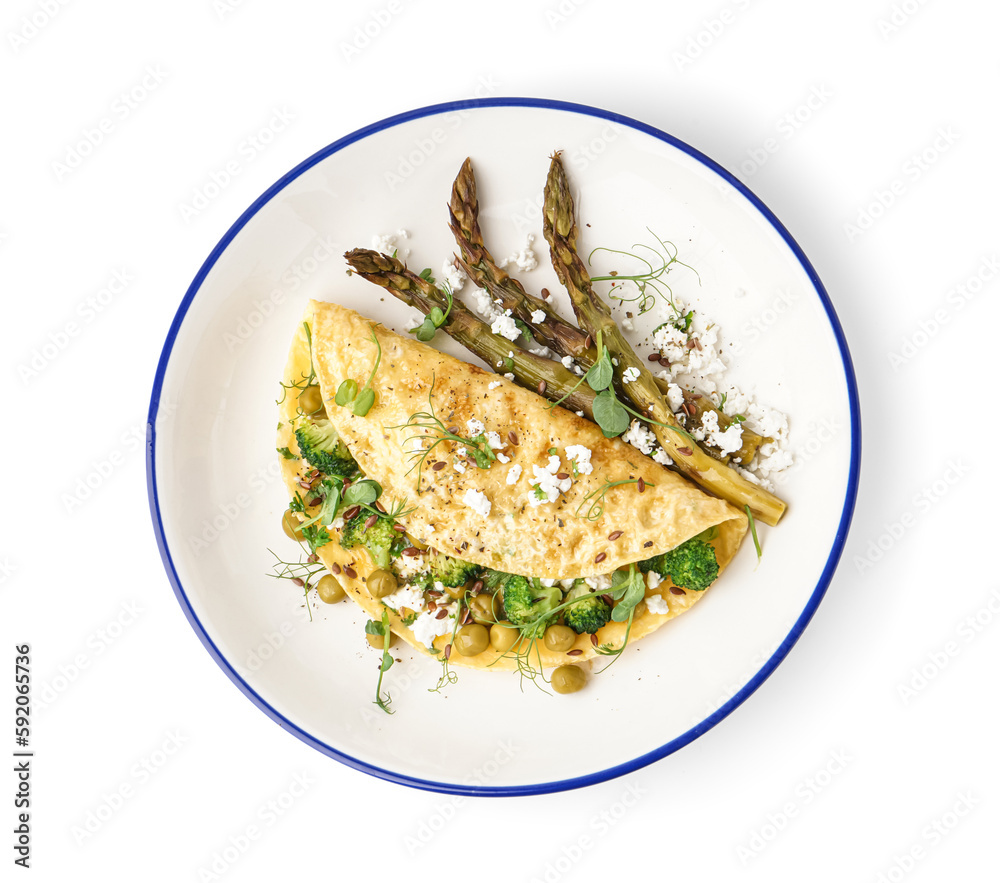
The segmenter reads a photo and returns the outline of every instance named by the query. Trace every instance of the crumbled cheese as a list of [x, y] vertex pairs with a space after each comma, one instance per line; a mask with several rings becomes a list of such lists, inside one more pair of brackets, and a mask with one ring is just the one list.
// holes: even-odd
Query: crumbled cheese
[[410, 585], [404, 585], [391, 594], [382, 598], [383, 603], [394, 610], [398, 611], [404, 607], [417, 613], [424, 611], [425, 603], [422, 588]]
[[657, 442], [654, 433], [646, 426], [637, 419], [633, 419], [628, 430], [620, 438], [639, 450], [642, 453], [647, 455], [651, 454]]
[[605, 574], [600, 574], [584, 577], [584, 580], [589, 587], [598, 591], [604, 591], [610, 588], [612, 584], [612, 574], [609, 573]]
[[655, 590], [663, 580], [657, 572], [651, 570], [646, 573], [646, 584], [648, 589]]
[[415, 329], [421, 325], [424, 320], [420, 318], [414, 317], [410, 317], [404, 325], [405, 330], [410, 331]]
[[333, 521], [331, 526], [338, 530], [344, 527], [345, 521], [342, 516], [337, 516]]
[[467, 471], [464, 465], [460, 463], [453, 464], [454, 471], [459, 472], [457, 473], [463, 474]]
[[466, 421], [466, 425], [471, 436], [477, 436], [484, 432], [485, 426], [481, 421], [475, 418], [473, 418]]
[[573, 588], [575, 585], [575, 579], [564, 579], [559, 581], [561, 587], [567, 590]]
[[619, 323], [624, 330], [628, 332], [634, 332], [634, 325], [631, 319], [626, 316], [621, 319]]
[[591, 462], [592, 450], [582, 445], [570, 445], [565, 448], [565, 453], [568, 459], [575, 461], [576, 465], [576, 470], [578, 474], [590, 474], [594, 471]]
[[556, 579], [540, 578], [539, 580], [540, 584], [544, 587], [553, 587], [556, 583]]
[[669, 612], [669, 606], [664, 598], [659, 594], [653, 594], [644, 599], [648, 612], [658, 615], [667, 615]]
[[487, 322], [491, 322], [499, 316], [501, 312], [495, 305], [488, 292], [484, 289], [477, 289], [474, 295], [476, 303], [476, 310]]
[[464, 504], [475, 511], [484, 518], [490, 514], [492, 503], [483, 492], [469, 488], [465, 493], [463, 500]]
[[427, 566], [423, 556], [401, 556], [393, 561], [393, 566], [396, 572], [401, 579], [406, 580], [426, 570]]
[[570, 356], [565, 356], [560, 360], [563, 366], [568, 369], [572, 369], [574, 365], [574, 359]]
[[520, 271], [533, 271], [537, 266], [537, 259], [531, 247], [534, 240], [534, 234], [528, 234], [526, 238], [526, 244], [524, 248], [498, 263], [499, 268], [505, 268], [509, 263], [514, 262]]
[[[672, 382], [668, 384], [667, 402], [671, 410], [676, 413], [681, 409], [684, 401], [683, 391], [679, 385]], [[661, 377], [666, 372], [661, 372]]]
[[466, 447], [462, 446], [458, 446], [456, 450], [456, 455], [460, 457], [464, 457], [468, 454]]
[[397, 257], [404, 260], [409, 254], [411, 250], [404, 248], [400, 248], [397, 244], [397, 238], [408, 238], [407, 230], [400, 230], [393, 234], [377, 234], [372, 236], [372, 249], [386, 255], [392, 256], [395, 251]]
[[498, 461], [504, 464], [510, 462], [510, 458], [501, 452], [498, 452], [496, 455]]
[[687, 334], [671, 324], [665, 324], [655, 330], [653, 337], [653, 344], [660, 354], [673, 364], [684, 359], [688, 351], [686, 346], [688, 338]]
[[575, 412], [576, 416], [580, 417], [584, 417], [585, 413], [583, 410], [581, 410]]
[[444, 281], [450, 288], [452, 292], [458, 292], [464, 287], [467, 277], [463, 270], [446, 259], [442, 266], [441, 275]]
[[441, 618], [437, 618], [440, 607], [433, 611], [428, 611], [421, 614], [410, 627], [410, 629], [417, 641], [430, 649], [435, 638], [452, 632], [455, 626], [455, 615], [452, 609], [453, 605], [448, 605], [449, 615]]
[[516, 376], [512, 373], [508, 373], [504, 374], [504, 376], [507, 380], [514, 381]]
[[633, 382], [639, 378], [640, 374], [639, 369], [633, 366], [631, 366], [625, 370], [623, 374], [623, 382], [628, 383]]
[[718, 448], [723, 455], [738, 451], [742, 446], [742, 424], [732, 424], [724, 432], [720, 430], [718, 415], [714, 410], [706, 410], [702, 418], [702, 428], [705, 433], [704, 439], [710, 444]]
[[490, 448], [494, 450], [498, 450], [506, 447], [506, 443], [501, 438], [498, 432], [494, 431], [490, 431], [485, 433], [486, 440]]
[[[513, 485], [518, 481], [522, 473], [522, 468], [520, 464], [515, 464], [507, 471], [506, 482], [509, 485]], [[506, 459], [501, 462], [507, 462], [507, 457]]]
[[539, 324], [543, 323], [546, 319], [546, 313], [541, 310], [536, 310], [531, 313], [531, 322], [534, 324]]
[[572, 485], [572, 478], [560, 479], [556, 477], [561, 471], [561, 461], [559, 456], [553, 454], [549, 459], [547, 467], [532, 466], [534, 478], [529, 479], [529, 484], [535, 487], [535, 491], [529, 497], [529, 501], [532, 506], [537, 506], [557, 500], [560, 493], [568, 491]]
[[488, 384], [488, 389], [492, 390], [500, 387], [503, 385], [501, 381], [495, 381]]
[[516, 340], [520, 335], [520, 331], [511, 315], [511, 310], [508, 309], [501, 314], [496, 316], [491, 325], [491, 330], [494, 334], [498, 334], [512, 341]]
[[653, 452], [651, 456], [654, 461], [662, 465], [667, 466], [671, 465], [673, 462], [669, 455], [661, 448], [657, 447]]

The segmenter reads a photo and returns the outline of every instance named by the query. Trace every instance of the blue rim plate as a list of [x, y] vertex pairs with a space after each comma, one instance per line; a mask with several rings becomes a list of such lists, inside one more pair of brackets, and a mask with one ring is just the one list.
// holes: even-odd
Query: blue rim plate
[[[437, 104], [390, 117], [338, 139], [299, 164], [263, 193], [232, 225], [198, 271], [177, 310], [163, 347], [153, 385], [147, 427], [147, 487], [154, 530], [165, 568], [184, 613], [211, 656], [242, 692], [275, 722], [307, 744], [351, 767], [398, 784], [439, 792], [485, 796], [540, 794], [581, 787], [629, 773], [670, 754], [712, 728], [749, 697], [784, 659], [811, 619], [829, 586], [843, 549], [856, 500], [860, 460], [860, 415], [854, 370], [842, 329], [828, 295], [802, 250], [770, 210], [736, 178], [697, 150], [656, 128], [613, 112], [577, 104], [530, 98], [496, 98]], [[788, 482], [777, 489], [791, 504], [782, 525], [766, 534], [765, 574], [755, 573], [747, 551], [716, 588], [691, 613], [651, 636], [647, 662], [625, 655], [607, 676], [612, 690], [575, 703], [508, 690], [512, 710], [494, 730], [498, 744], [525, 746], [509, 765], [480, 763], [496, 746], [452, 760], [433, 740], [409, 753], [401, 748], [397, 719], [409, 717], [408, 735], [467, 706], [469, 715], [487, 714], [472, 693], [494, 696], [503, 675], [469, 672], [477, 690], [450, 689], [447, 699], [404, 690], [393, 718], [372, 720], [370, 707], [333, 678], [307, 685], [316, 701], [289, 686], [347, 626], [326, 610], [306, 629], [297, 600], [270, 581], [236, 611], [228, 586], [264, 569], [250, 550], [263, 552], [282, 506], [283, 487], [262, 464], [275, 457], [267, 423], [239, 423], [251, 400], [272, 397], [291, 335], [308, 297], [325, 298], [345, 277], [331, 253], [368, 242], [372, 234], [412, 226], [410, 238], [398, 240], [423, 265], [451, 254], [441, 213], [451, 179], [467, 152], [476, 160], [487, 236], [514, 250], [539, 228], [537, 204], [549, 152], [558, 145], [584, 195], [577, 205], [597, 229], [621, 195], [652, 193], [635, 225], [669, 224], [673, 240], [690, 244], [704, 286], [680, 294], [755, 345], [743, 350], [755, 393], [790, 414], [796, 461]], [[599, 770], [576, 758], [542, 757], [516, 702], [548, 726], [579, 726], [598, 707], [622, 722], [621, 750], [605, 752]], [[497, 125], [519, 125], [541, 148], [524, 160], [490, 143]], [[245, 463], [220, 465], [220, 438], [260, 429]], [[642, 718], [650, 689], [668, 697], [678, 710], [647, 721]], [[635, 235], [629, 222], [617, 216], [599, 233], [627, 237]], [[368, 706], [351, 722], [315, 706]], [[430, 201], [438, 231], [424, 235], [419, 205]], [[405, 310], [380, 302], [378, 314], [401, 325]], [[666, 674], [687, 658], [695, 674], [681, 679]], [[806, 521], [823, 535], [803, 552]], [[534, 190], [515, 191], [528, 169]], [[749, 633], [744, 644], [735, 638], [734, 619]], [[764, 583], [773, 595], [760, 604]]]

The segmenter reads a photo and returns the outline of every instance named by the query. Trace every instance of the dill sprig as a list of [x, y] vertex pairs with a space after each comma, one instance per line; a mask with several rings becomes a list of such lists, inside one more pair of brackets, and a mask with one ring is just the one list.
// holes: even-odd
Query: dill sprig
[[312, 581], [313, 577], [320, 573], [325, 572], [326, 568], [322, 563], [311, 559], [312, 555], [304, 561], [293, 562], [282, 560], [273, 550], [267, 549], [277, 561], [271, 567], [276, 572], [268, 575], [273, 578], [288, 580], [301, 587], [306, 597], [306, 605], [310, 620], [312, 620], [312, 612], [308, 602], [308, 593], [313, 588]]
[[[405, 443], [415, 442], [415, 449], [407, 453], [410, 459], [416, 458], [417, 462], [407, 471], [407, 475], [415, 469], [417, 470], [417, 494], [421, 493], [422, 471], [429, 455], [440, 443], [449, 442], [471, 449], [473, 458], [479, 468], [486, 469], [497, 459], [483, 432], [469, 439], [453, 432], [440, 420], [435, 411], [433, 401], [433, 392], [436, 379], [432, 373], [432, 381], [428, 396], [428, 411], [421, 411], [411, 415], [405, 424], [388, 427], [390, 429], [416, 429], [425, 431], [414, 433], [406, 438]], [[433, 435], [430, 446], [424, 447], [425, 441]]]

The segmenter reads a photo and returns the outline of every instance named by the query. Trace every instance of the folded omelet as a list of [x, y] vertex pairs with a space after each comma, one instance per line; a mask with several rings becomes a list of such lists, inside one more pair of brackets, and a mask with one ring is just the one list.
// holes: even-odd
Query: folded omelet
[[[456, 616], [463, 622], [463, 589], [420, 581], [421, 563], [436, 552], [492, 571], [534, 578], [538, 583], [568, 586], [583, 579], [598, 592], [607, 591], [613, 572], [669, 551], [695, 536], [709, 537], [721, 572], [731, 562], [747, 530], [747, 519], [737, 508], [704, 492], [619, 439], [605, 438], [599, 427], [501, 376], [454, 358], [412, 338], [398, 335], [349, 309], [330, 303], [311, 302], [294, 340], [285, 373], [286, 395], [280, 406], [279, 446], [291, 454], [280, 461], [290, 496], [306, 504], [299, 518], [312, 518], [318, 510], [316, 471], [300, 455], [294, 429], [308, 419], [297, 404], [307, 378], [319, 388], [327, 417], [362, 473], [382, 486], [377, 508], [392, 515], [399, 536], [392, 568], [401, 589], [387, 598], [376, 598], [365, 587], [377, 566], [364, 546], [342, 547], [343, 516], [332, 523], [316, 554], [358, 604], [376, 621], [388, 608], [391, 630], [422, 652], [440, 655], [451, 639]], [[636, 606], [629, 633], [630, 644], [691, 607], [705, 592], [680, 590], [668, 579], [648, 581], [645, 602]], [[598, 647], [620, 647], [628, 624], [609, 621], [594, 634], [580, 633], [571, 647], [555, 653], [536, 640], [531, 657], [544, 667], [592, 658]], [[512, 669], [517, 663], [510, 655], [489, 647], [475, 656], [450, 655], [451, 664]], [[375, 394], [369, 408], [353, 408], [350, 401], [367, 386]]]

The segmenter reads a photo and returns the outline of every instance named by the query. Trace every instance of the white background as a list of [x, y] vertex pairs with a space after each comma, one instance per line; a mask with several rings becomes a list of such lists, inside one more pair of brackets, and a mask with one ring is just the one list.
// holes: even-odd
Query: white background
[[[405, 873], [415, 881], [461, 873], [489, 880], [594, 880], [638, 874], [644, 867], [682, 880], [978, 880], [993, 861], [998, 776], [994, 716], [1000, 583], [987, 556], [998, 540], [992, 448], [998, 427], [993, 390], [998, 251], [995, 5], [979, 2], [806, 4], [783, 0], [468, 4], [398, 0], [352, 5], [295, 2], [67, 3], [7, 3], [0, 18], [3, 139], [0, 260], [8, 314], [2, 325], [5, 491], [0, 553], [0, 647], [10, 660], [0, 749], [13, 751], [13, 645], [30, 642], [37, 709], [33, 722], [32, 870], [14, 872], [41, 880], [260, 880]], [[682, 751], [627, 777], [571, 793], [516, 799], [451, 798], [386, 784], [323, 757], [274, 725], [232, 686], [191, 631], [164, 576], [148, 516], [142, 439], [154, 368], [171, 319], [195, 272], [233, 221], [273, 181], [325, 144], [398, 111], [486, 94], [557, 98], [615, 110], [666, 130], [706, 153], [745, 181], [781, 219], [815, 265], [841, 318], [858, 372], [865, 432], [861, 490], [851, 535], [827, 597], [789, 658], [744, 706]], [[180, 210], [279, 111], [288, 123], [195, 217]], [[0, 799], [3, 864], [12, 868], [15, 810], [12, 796]], [[552, 737], [599, 752], [601, 732]], [[79, 480], [105, 472], [89, 499], [71, 502]], [[97, 311], [92, 300], [116, 278], [128, 279]], [[82, 162], [62, 168], [81, 141]]]

